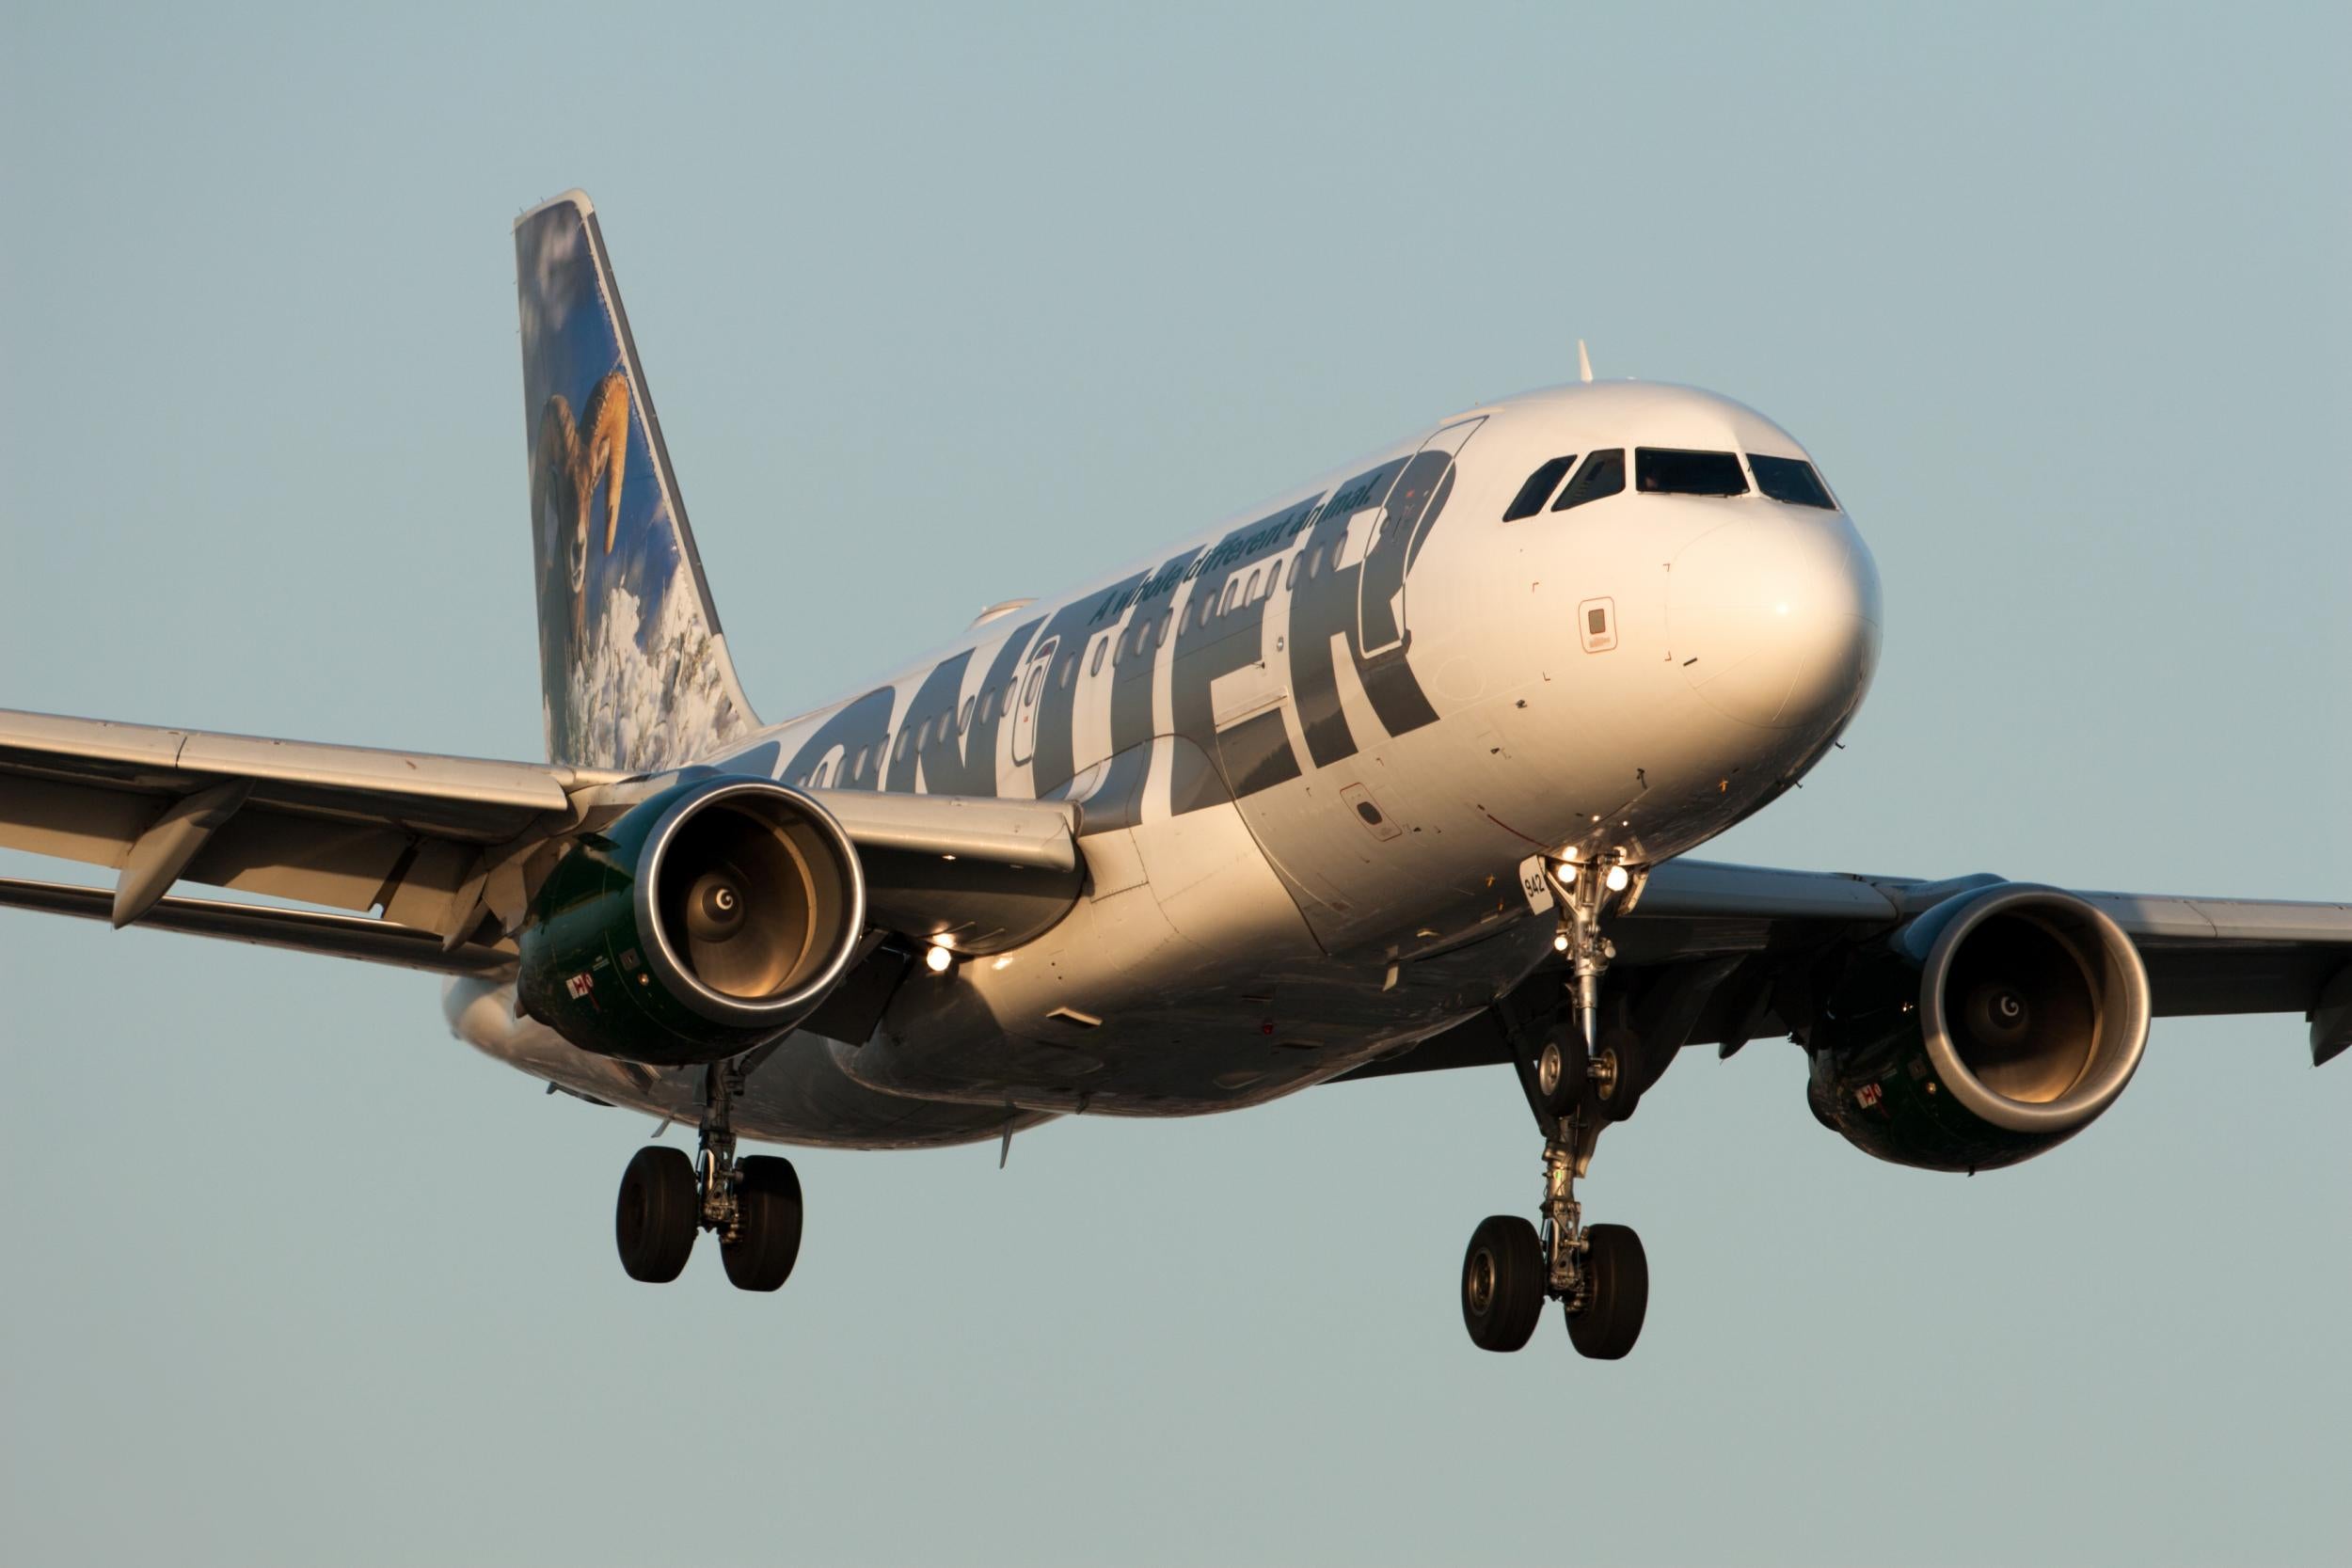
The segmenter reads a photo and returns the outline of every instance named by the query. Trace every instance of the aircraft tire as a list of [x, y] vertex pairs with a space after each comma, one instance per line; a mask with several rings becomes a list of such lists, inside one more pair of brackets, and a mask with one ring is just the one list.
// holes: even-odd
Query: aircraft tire
[[774, 1291], [787, 1281], [795, 1264], [802, 1239], [803, 1211], [802, 1192], [795, 1168], [787, 1159], [771, 1156], [747, 1156], [739, 1160], [736, 1196], [739, 1212], [732, 1240], [722, 1240], [723, 1261], [729, 1278], [739, 1290]]
[[1537, 1115], [1547, 1127], [1575, 1112], [1590, 1090], [1582, 1042], [1571, 1030], [1556, 1027], [1549, 1031], [1526, 1069], [1529, 1095]]
[[1472, 1340], [1482, 1350], [1500, 1353], [1517, 1352], [1527, 1343], [1542, 1315], [1546, 1300], [1546, 1264], [1542, 1246], [1534, 1225], [1519, 1216], [1499, 1215], [1485, 1219], [1475, 1229], [1464, 1258], [1461, 1301], [1466, 1326]]
[[1605, 1093], [1596, 1085], [1590, 1092], [1590, 1101], [1603, 1117], [1613, 1122], [1630, 1120], [1645, 1088], [1646, 1065], [1641, 1038], [1629, 1029], [1613, 1028], [1604, 1032], [1598, 1043], [1602, 1058], [1613, 1062], [1613, 1083]]
[[1576, 1351], [1586, 1357], [1608, 1360], [1625, 1357], [1639, 1338], [1645, 1316], [1648, 1279], [1645, 1254], [1637, 1233], [1630, 1227], [1597, 1223], [1586, 1228], [1587, 1248], [1583, 1264], [1587, 1276], [1586, 1304], [1582, 1311], [1565, 1315], [1568, 1333]]
[[648, 1145], [632, 1157], [624, 1172], [616, 1205], [615, 1236], [624, 1269], [631, 1278], [646, 1283], [666, 1283], [678, 1277], [690, 1256], [699, 1227], [699, 1200], [692, 1164], [682, 1149]]

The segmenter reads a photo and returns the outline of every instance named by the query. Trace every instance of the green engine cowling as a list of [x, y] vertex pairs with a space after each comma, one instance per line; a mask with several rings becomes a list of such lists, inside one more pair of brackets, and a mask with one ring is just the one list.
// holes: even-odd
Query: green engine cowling
[[2119, 1097], [2142, 1057], [2152, 1014], [2146, 971], [2134, 945], [2109, 917], [2078, 896], [2040, 885], [2003, 883], [1954, 895], [1856, 955], [1832, 988], [1805, 1040], [1812, 1056], [1809, 1101], [1817, 1117], [1864, 1151], [1893, 1163], [1926, 1169], [1973, 1172], [2010, 1164], [2048, 1150], [2090, 1123]]
[[829, 812], [795, 789], [760, 778], [707, 777], [680, 784], [636, 805], [599, 832], [582, 834], [565, 850], [541, 886], [519, 941], [518, 996], [522, 1009], [585, 1051], [654, 1065], [701, 1064], [736, 1055], [787, 1031], [819, 1006], [848, 967], [864, 927], [865, 880], [855, 847]]

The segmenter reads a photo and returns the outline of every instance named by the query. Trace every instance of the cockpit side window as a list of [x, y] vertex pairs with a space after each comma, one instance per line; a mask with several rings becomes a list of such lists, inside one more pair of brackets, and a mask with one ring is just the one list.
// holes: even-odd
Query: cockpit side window
[[1621, 493], [1626, 488], [1624, 449], [1610, 449], [1592, 452], [1551, 507], [1554, 512], [1564, 511], [1581, 504]]
[[1646, 448], [1636, 450], [1638, 486], [1640, 492], [1724, 497], [1747, 494], [1750, 487], [1738, 455], [1733, 452]]
[[1523, 484], [1502, 516], [1503, 522], [1516, 521], [1540, 512], [1559, 483], [1575, 462], [1575, 453], [1549, 459], [1534, 471]]
[[1770, 499], [1787, 503], [1836, 511], [1836, 504], [1812, 465], [1804, 460], [1751, 454], [1748, 460], [1759, 489]]

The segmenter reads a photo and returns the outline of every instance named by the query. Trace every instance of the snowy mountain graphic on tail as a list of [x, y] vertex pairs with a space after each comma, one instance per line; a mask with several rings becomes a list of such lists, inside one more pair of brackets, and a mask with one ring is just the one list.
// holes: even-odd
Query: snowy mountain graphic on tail
[[516, 225], [526, 416], [546, 734], [549, 760], [575, 766], [653, 773], [691, 762], [757, 725], [728, 657], [591, 202], [574, 190], [525, 214]]

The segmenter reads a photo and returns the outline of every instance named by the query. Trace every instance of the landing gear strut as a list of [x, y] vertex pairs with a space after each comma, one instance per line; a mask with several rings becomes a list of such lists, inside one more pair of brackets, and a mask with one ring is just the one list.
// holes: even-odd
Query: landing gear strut
[[1570, 960], [1572, 1030], [1518, 1021], [1509, 1028], [1527, 1099], [1546, 1137], [1541, 1229], [1518, 1216], [1491, 1216], [1474, 1230], [1463, 1265], [1462, 1301], [1466, 1328], [1480, 1349], [1517, 1352], [1530, 1339], [1548, 1298], [1561, 1301], [1574, 1348], [1588, 1357], [1615, 1360], [1630, 1351], [1644, 1324], [1648, 1283], [1645, 1256], [1636, 1232], [1624, 1225], [1584, 1224], [1574, 1182], [1587, 1173], [1599, 1134], [1608, 1122], [1629, 1117], [1642, 1088], [1635, 1037], [1600, 1026], [1599, 982], [1615, 951], [1598, 928], [1608, 902], [1629, 879], [1620, 866], [1588, 863], [1571, 867], [1573, 881], [1547, 867], [1561, 917], [1555, 945]]
[[675, 1279], [682, 1271], [700, 1229], [717, 1232], [727, 1276], [739, 1289], [770, 1292], [784, 1285], [797, 1259], [803, 1226], [803, 1197], [791, 1162], [776, 1156], [738, 1156], [731, 1120], [732, 1101], [742, 1089], [746, 1069], [740, 1058], [707, 1069], [697, 1159], [691, 1163], [681, 1149], [657, 1145], [639, 1149], [625, 1171], [616, 1205], [615, 1236], [624, 1269], [632, 1278], [658, 1284]]

